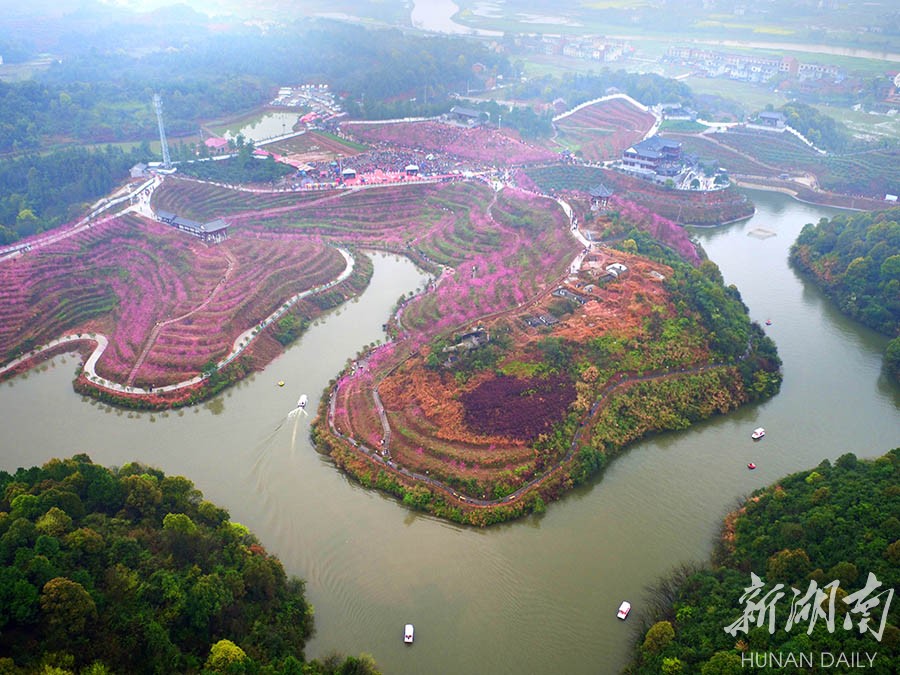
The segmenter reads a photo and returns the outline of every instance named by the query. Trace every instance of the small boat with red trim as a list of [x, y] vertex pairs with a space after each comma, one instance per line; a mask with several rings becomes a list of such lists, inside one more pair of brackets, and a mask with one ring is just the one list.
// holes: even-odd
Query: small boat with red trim
[[747, 464], [747, 468], [750, 470], [754, 470], [758, 467], [757, 466], [755, 463], [751, 462]]
[[751, 437], [754, 440], [758, 440], [764, 437], [766, 433], [764, 427], [758, 427], [752, 432]]

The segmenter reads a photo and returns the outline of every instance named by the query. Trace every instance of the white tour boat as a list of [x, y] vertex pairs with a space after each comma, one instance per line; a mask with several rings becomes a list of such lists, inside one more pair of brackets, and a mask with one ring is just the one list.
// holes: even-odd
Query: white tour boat
[[414, 628], [413, 624], [406, 624], [404, 631], [404, 643], [413, 643], [414, 637]]
[[617, 619], [625, 620], [631, 610], [631, 606], [629, 602], [623, 601], [620, 606], [617, 612]]
[[752, 432], [751, 437], [754, 440], [758, 440], [762, 438], [765, 434], [765, 428], [759, 427]]

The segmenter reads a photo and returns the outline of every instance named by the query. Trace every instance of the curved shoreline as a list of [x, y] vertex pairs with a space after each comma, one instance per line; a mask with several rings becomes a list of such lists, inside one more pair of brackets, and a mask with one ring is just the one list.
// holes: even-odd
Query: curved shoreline
[[399, 477], [413, 480], [418, 483], [427, 485], [443, 492], [445, 496], [460, 503], [479, 508], [491, 508], [515, 503], [523, 496], [545, 483], [567, 467], [574, 458], [583, 433], [590, 428], [589, 422], [594, 419], [616, 390], [638, 383], [697, 374], [713, 369], [728, 368], [729, 364], [717, 364], [713, 363], [678, 370], [673, 372], [668, 369], [641, 374], [621, 372], [607, 382], [586, 414], [568, 447], [565, 456], [555, 465], [503, 498], [493, 499], [483, 499], [460, 494], [457, 490], [445, 483], [397, 464], [391, 458], [389, 449], [390, 427], [375, 386], [372, 390], [373, 395], [384, 432], [382, 450], [371, 448], [342, 433], [335, 427], [334, 420], [336, 385], [329, 390], [327, 400], [327, 423], [331, 434], [349, 444], [356, 452], [374, 465]]
[[[877, 210], [874, 206], [871, 208], [865, 208], [850, 206], [837, 205], [821, 201], [816, 201], [809, 199], [805, 199], [799, 196], [800, 192], [787, 186], [779, 186], [762, 183], [756, 183], [739, 179], [732, 176], [732, 180], [736, 186], [747, 189], [784, 194], [799, 202], [822, 208], [831, 208], [850, 211], [863, 212]], [[720, 225], [726, 225], [744, 218], [733, 221], [720, 223]], [[837, 193], [827, 193], [838, 197], [842, 196]], [[882, 208], [890, 208], [890, 204], [886, 203]]]
[[[394, 488], [378, 487], [404, 500], [408, 489], [422, 488], [456, 508], [490, 513], [505, 509], [512, 509], [501, 521], [519, 517], [541, 500], [541, 490], [572, 467], [584, 434], [589, 434], [598, 415], [610, 402], [614, 393], [643, 382], [689, 376], [713, 370], [730, 368], [732, 364], [712, 363], [689, 365], [673, 370], [669, 368], [646, 372], [618, 372], [601, 387], [588, 410], [582, 414], [580, 422], [562, 457], [555, 463], [512, 492], [499, 498], [478, 497], [463, 493], [448, 483], [397, 463], [391, 453], [392, 429], [377, 388], [387, 376], [420, 352], [413, 348], [371, 383], [370, 392], [375, 413], [381, 428], [381, 439], [374, 447], [355, 436], [352, 429], [347, 433], [337, 427], [335, 419], [338, 392], [345, 379], [353, 377], [355, 369], [348, 373], [346, 369], [336, 376], [322, 397], [314, 427], [322, 425], [312, 433], [315, 445], [324, 440], [324, 452], [333, 458], [344, 473], [370, 487], [375, 475], [383, 472], [396, 484]], [[580, 230], [572, 206], [562, 198], [545, 195], [553, 199], [567, 216], [569, 233], [582, 248], [568, 266], [569, 272], [574, 273], [578, 270], [591, 243]], [[373, 469], [366, 482], [364, 475], [367, 470], [347, 464], [348, 456], [355, 456]], [[479, 524], [460, 514], [459, 523]], [[524, 304], [530, 304], [544, 295], [545, 290]], [[519, 311], [525, 305], [520, 305], [513, 310]]]
[[[149, 389], [116, 382], [100, 376], [96, 373], [96, 364], [110, 343], [105, 335], [97, 333], [79, 333], [59, 337], [0, 367], [0, 378], [35, 359], [44, 353], [67, 343], [91, 341], [97, 344], [84, 363], [83, 372], [91, 387], [117, 394], [126, 394], [135, 396], [164, 394], [192, 387], [208, 379], [210, 374], [202, 374], [180, 382]], [[349, 278], [355, 267], [355, 259], [346, 248], [336, 247], [347, 263], [345, 269], [334, 279], [322, 285], [308, 289], [297, 294], [280, 304], [278, 308], [262, 321], [239, 334], [233, 342], [231, 351], [221, 360], [216, 363], [216, 371], [220, 371], [231, 363], [246, 350], [261, 331], [283, 316], [293, 305], [305, 298], [332, 288]]]

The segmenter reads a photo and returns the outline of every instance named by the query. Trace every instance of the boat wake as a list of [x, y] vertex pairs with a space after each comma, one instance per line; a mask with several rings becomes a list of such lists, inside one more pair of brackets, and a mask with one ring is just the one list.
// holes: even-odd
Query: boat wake
[[[297, 407], [290, 411], [281, 419], [267, 436], [256, 445], [253, 454], [254, 459], [251, 472], [256, 481], [256, 486], [258, 491], [262, 489], [264, 469], [270, 458], [273, 447], [277, 445], [278, 435], [287, 426], [291, 427], [291, 456], [295, 453], [297, 430], [299, 425], [300, 413], [308, 415], [305, 409]], [[292, 420], [293, 424], [289, 425]]]

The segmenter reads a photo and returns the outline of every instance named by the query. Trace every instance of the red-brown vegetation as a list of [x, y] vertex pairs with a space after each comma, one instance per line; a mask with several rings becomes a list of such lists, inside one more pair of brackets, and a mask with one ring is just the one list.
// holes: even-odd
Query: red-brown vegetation
[[505, 436], [519, 440], [534, 441], [540, 433], [549, 431], [553, 424], [559, 422], [568, 407], [575, 398], [575, 386], [565, 374], [555, 374], [545, 377], [520, 378], [504, 375], [499, 375], [481, 382], [475, 389], [462, 393], [460, 399], [464, 408], [464, 420], [472, 430], [485, 434]]

